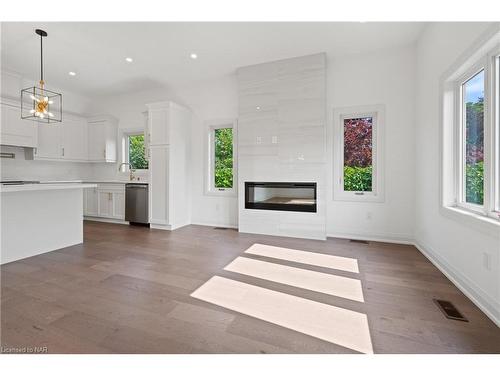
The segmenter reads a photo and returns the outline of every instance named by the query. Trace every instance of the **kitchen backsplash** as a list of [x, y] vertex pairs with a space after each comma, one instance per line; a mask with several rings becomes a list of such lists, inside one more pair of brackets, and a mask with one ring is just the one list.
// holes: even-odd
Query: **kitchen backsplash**
[[[15, 159], [5, 158], [0, 158], [0, 176], [1, 180], [37, 180], [44, 181], [93, 180], [121, 180], [126, 181], [129, 177], [129, 173], [118, 172], [118, 163], [96, 163], [76, 162], [56, 161], [26, 160], [23, 148], [17, 147], [1, 146], [0, 151], [7, 153], [14, 153]], [[136, 172], [135, 175], [144, 181], [148, 181], [148, 174], [143, 172]]]

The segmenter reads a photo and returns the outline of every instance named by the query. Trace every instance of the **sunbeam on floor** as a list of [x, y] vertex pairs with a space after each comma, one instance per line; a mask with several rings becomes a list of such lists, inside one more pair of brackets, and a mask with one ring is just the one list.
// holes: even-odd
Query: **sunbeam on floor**
[[[373, 353], [367, 316], [362, 313], [272, 290], [218, 276], [214, 276], [190, 295], [195, 298], [308, 335], [363, 353]], [[357, 279], [314, 271], [243, 257], [238, 257], [224, 268], [224, 270], [287, 285], [361, 302], [364, 302], [361, 281]], [[358, 273], [358, 265], [356, 259], [258, 244], [254, 244], [244, 253], [258, 255], [311, 265]]]
[[361, 302], [364, 302], [361, 281], [356, 279], [303, 269], [242, 257], [238, 257], [223, 269], [225, 270], [267, 280], [296, 287], [310, 290]]
[[244, 252], [250, 254], [257, 255], [310, 265], [350, 272], [359, 273], [358, 264], [357, 260], [352, 258], [316, 253], [273, 246], [260, 244], [254, 244]]
[[364, 314], [295, 296], [217, 276], [216, 275], [191, 294], [192, 297], [269, 322], [363, 353], [373, 353], [368, 323], [367, 316]]

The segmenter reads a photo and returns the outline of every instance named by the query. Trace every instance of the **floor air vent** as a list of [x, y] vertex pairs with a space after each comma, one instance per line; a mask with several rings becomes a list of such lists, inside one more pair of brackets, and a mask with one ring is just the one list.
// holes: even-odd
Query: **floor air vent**
[[229, 228], [221, 227], [214, 227], [214, 230], [225, 230]]
[[446, 317], [446, 318], [456, 320], [468, 322], [468, 318], [467, 320], [456, 308], [450, 301], [440, 300], [435, 299], [432, 301], [434, 301]]
[[350, 242], [354, 243], [363, 244], [369, 244], [369, 242], [365, 240], [360, 240], [350, 239]]

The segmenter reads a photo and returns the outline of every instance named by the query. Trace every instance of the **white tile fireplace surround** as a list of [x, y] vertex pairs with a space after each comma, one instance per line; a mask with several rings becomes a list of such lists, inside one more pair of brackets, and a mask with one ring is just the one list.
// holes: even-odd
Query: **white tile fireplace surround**
[[[255, 233], [317, 239], [326, 238], [326, 74], [326, 57], [324, 53], [240, 68], [237, 73], [239, 88], [238, 154], [239, 232]], [[273, 182], [316, 183], [316, 212], [302, 212], [245, 208], [245, 183], [257, 181]]]

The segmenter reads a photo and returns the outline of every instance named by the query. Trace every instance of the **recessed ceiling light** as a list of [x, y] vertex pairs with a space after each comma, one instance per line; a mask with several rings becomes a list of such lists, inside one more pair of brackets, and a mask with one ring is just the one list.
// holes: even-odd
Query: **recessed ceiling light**
[[125, 60], [130, 63], [134, 61], [133, 60], [131, 57], [126, 57]]
[[76, 73], [72, 71], [71, 70], [68, 74], [71, 76], [76, 76]]
[[195, 53], [191, 53], [190, 56], [191, 59], [197, 59], [198, 55]]
[[260, 110], [260, 106], [258, 106], [257, 105], [256, 110]]

